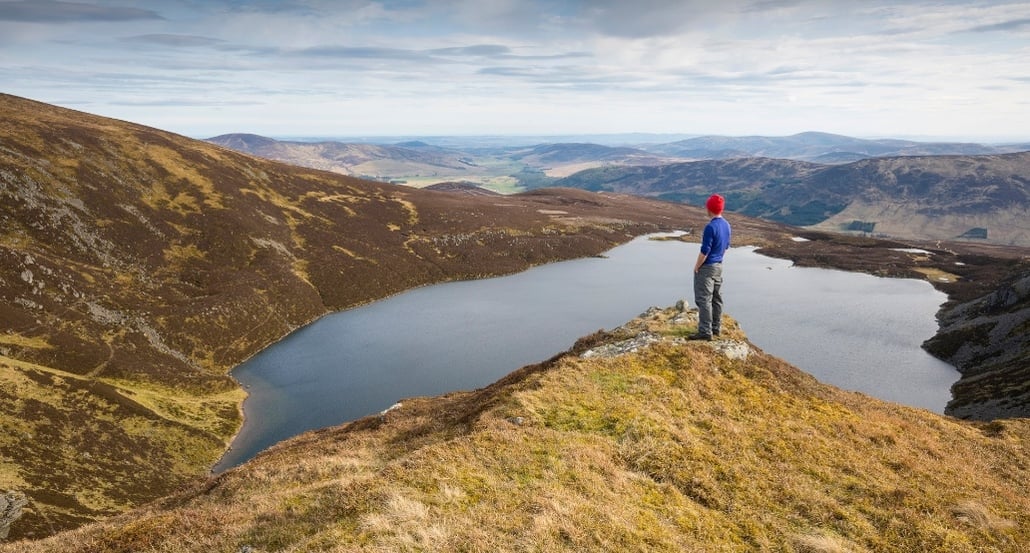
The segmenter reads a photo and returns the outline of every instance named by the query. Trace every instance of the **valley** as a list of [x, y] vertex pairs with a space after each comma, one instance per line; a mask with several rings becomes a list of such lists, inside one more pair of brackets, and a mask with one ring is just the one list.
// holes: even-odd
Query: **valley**
[[[1026, 154], [879, 159], [827, 167], [802, 160], [732, 160], [638, 167], [616, 166], [639, 152], [621, 152], [600, 170], [602, 190], [578, 189], [584, 171], [565, 178], [564, 186], [497, 195], [459, 184], [424, 188], [378, 182], [269, 160], [168, 132], [0, 94], [0, 412], [0, 490], [21, 491], [29, 498], [8, 539], [37, 539], [120, 514], [106, 523], [31, 546], [20, 542], [0, 550], [79, 550], [102, 551], [153, 550], [166, 540], [219, 549], [256, 545], [266, 551], [340, 537], [350, 527], [378, 540], [368, 523], [403, 503], [428, 514], [437, 501], [488, 507], [496, 476], [484, 467], [460, 467], [429, 458], [465, 455], [464, 442], [558, 443], [566, 431], [587, 447], [518, 459], [518, 469], [553, 477], [568, 453], [585, 462], [558, 480], [589, 476], [601, 461], [603, 481], [635, 482], [646, 475], [639, 516], [659, 516], [645, 507], [656, 493], [699, 507], [698, 520], [713, 532], [742, 490], [699, 467], [699, 481], [614, 451], [664, 443], [672, 432], [681, 441], [669, 459], [720, 457], [726, 443], [706, 453], [679, 430], [634, 415], [641, 404], [623, 404], [612, 419], [569, 418], [563, 412], [591, 413], [592, 392], [570, 394], [568, 403], [520, 395], [565, 360], [527, 368], [482, 390], [414, 401], [409, 412], [305, 435], [222, 479], [205, 476], [240, 425], [243, 393], [227, 372], [260, 349], [317, 317], [431, 283], [511, 273], [551, 261], [591, 256], [650, 231], [697, 230], [707, 219], [702, 209], [641, 191], [663, 189], [662, 172], [699, 170], [743, 174], [820, 175], [777, 196], [785, 200], [828, 187], [802, 210], [810, 214], [838, 206], [857, 170], [870, 183], [893, 177], [916, 209], [943, 210], [946, 204], [999, 218], [998, 205], [1020, 207], [1026, 195]], [[669, 363], [708, 375], [695, 393], [715, 419], [695, 421], [701, 427], [723, 427], [758, 440], [757, 420], [778, 420], [802, 435], [816, 431], [833, 451], [862, 451], [870, 444], [902, 444], [903, 457], [886, 450], [868, 474], [900, 474], [855, 495], [827, 496], [810, 489], [779, 489], [803, 503], [827, 507], [781, 529], [736, 529], [727, 539], [786, 544], [837, 510], [861, 527], [860, 510], [881, 533], [892, 525], [861, 507], [886, 493], [908, 512], [920, 538], [1010, 548], [1026, 539], [1022, 505], [1002, 489], [1024, 498], [1025, 471], [1013, 462], [1027, 442], [1022, 420], [977, 424], [910, 411], [821, 386], [780, 361], [759, 355], [755, 364], [725, 361], [702, 350], [675, 347], [631, 358], [632, 371], [612, 380], [587, 364], [584, 385], [624, 393], [677, 381], [676, 371], [648, 368]], [[968, 418], [994, 419], [1002, 399], [1006, 418], [1030, 415], [1026, 378], [1025, 288], [1020, 278], [1030, 272], [1026, 249], [1013, 240], [873, 237], [791, 226], [741, 213], [732, 214], [736, 240], [798, 263], [926, 279], [949, 295], [949, 333], [939, 356], [992, 357], [993, 339], [1015, 353], [990, 366], [988, 387], [974, 362], [957, 404]], [[425, 482], [390, 480], [406, 461], [454, 471], [451, 482], [432, 482], [442, 495], [412, 498], [407, 483], [423, 490]], [[979, 486], [961, 487], [971, 476], [939, 480], [934, 473], [959, 471], [946, 454], [959, 442], [983, 452]], [[587, 163], [592, 147], [564, 156], [550, 149], [526, 149], [539, 173]], [[728, 386], [750, 394], [765, 415], [752, 420], [716, 391]], [[802, 473], [827, 470], [827, 482], [848, 481], [819, 455], [784, 461]], [[968, 330], [961, 324], [970, 302], [991, 306], [991, 330]], [[621, 170], [654, 176], [628, 191], [615, 186]], [[929, 510], [946, 521], [940, 527], [921, 527], [915, 517]], [[862, 193], [878, 201], [901, 194], [870, 185]], [[373, 477], [384, 486], [366, 496], [349, 493]], [[525, 436], [506, 426], [513, 416], [532, 421]], [[340, 525], [330, 524], [314, 512], [324, 502]], [[932, 203], [919, 190], [955, 190]], [[923, 493], [939, 486], [963, 490], [946, 497]], [[874, 547], [880, 543], [856, 530], [852, 541]], [[976, 336], [983, 350], [962, 351], [967, 336]], [[769, 452], [798, 446], [756, 441]], [[532, 503], [536, 489], [511, 496]], [[788, 420], [779, 403], [795, 404]], [[760, 461], [768, 472], [779, 455]], [[754, 191], [740, 184], [738, 200]], [[492, 468], [507, 461], [483, 457]], [[855, 426], [872, 415], [878, 424]], [[925, 427], [941, 429], [923, 440]], [[210, 521], [193, 528], [184, 521]]]

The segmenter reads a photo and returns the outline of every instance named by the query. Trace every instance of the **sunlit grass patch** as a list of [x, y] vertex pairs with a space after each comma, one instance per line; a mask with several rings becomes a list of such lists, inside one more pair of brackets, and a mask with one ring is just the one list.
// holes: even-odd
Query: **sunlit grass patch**
[[246, 392], [239, 388], [208, 394], [198, 394], [193, 390], [186, 392], [148, 382], [137, 382], [124, 380], [104, 379], [127, 397], [148, 408], [161, 417], [226, 439], [234, 433], [240, 422], [239, 415], [233, 416], [238, 410], [246, 396]]
[[958, 281], [960, 277], [954, 274], [932, 267], [914, 267], [911, 269], [922, 274], [930, 281], [934, 282], [951, 283]]
[[408, 200], [396, 196], [389, 199], [393, 201], [401, 205], [401, 206], [408, 215], [406, 223], [410, 226], [418, 224], [419, 220], [419, 215], [418, 210], [415, 204]]
[[165, 261], [172, 266], [180, 269], [190, 262], [202, 260], [206, 257], [206, 253], [198, 248], [196, 244], [183, 244], [177, 243], [171, 245], [163, 251], [164, 255]]
[[[158, 164], [176, 181], [188, 183], [193, 187], [205, 207], [220, 209], [224, 208], [224, 197], [216, 191], [213, 182], [208, 178], [200, 173], [194, 165], [183, 158], [178, 151], [165, 147], [151, 144], [145, 146], [145, 158]], [[199, 209], [196, 198], [181, 192], [171, 203], [171, 206], [188, 204], [190, 209], [195, 211]]]
[[25, 336], [19, 333], [9, 331], [0, 334], [0, 345], [5, 345], [12, 346], [35, 349], [53, 349], [53, 347], [44, 336]]
[[378, 261], [372, 258], [360, 255], [349, 249], [339, 245], [333, 245], [333, 249], [342, 253], [346, 255], [351, 258], [361, 261], [367, 262], [374, 265], [378, 265]]

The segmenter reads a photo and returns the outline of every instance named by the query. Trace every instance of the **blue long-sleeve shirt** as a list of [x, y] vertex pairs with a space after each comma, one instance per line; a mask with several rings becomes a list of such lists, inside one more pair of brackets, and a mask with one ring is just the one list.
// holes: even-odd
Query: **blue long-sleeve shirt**
[[701, 245], [701, 253], [707, 256], [703, 264], [712, 264], [722, 262], [725, 251], [730, 246], [731, 232], [731, 228], [728, 222], [722, 216], [715, 216], [704, 228]]

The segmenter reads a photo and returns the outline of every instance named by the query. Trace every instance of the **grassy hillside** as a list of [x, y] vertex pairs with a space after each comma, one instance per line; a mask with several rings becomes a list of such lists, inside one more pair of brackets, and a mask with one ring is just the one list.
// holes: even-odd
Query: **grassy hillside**
[[270, 162], [155, 129], [94, 116], [0, 94], [0, 484], [0, 490], [23, 490], [32, 501], [11, 536], [43, 535], [115, 513], [167, 493], [204, 471], [217, 459], [240, 424], [241, 389], [226, 375], [232, 367], [292, 330], [328, 312], [360, 304], [427, 283], [508, 273], [549, 261], [597, 254], [638, 234], [680, 226], [701, 216], [700, 210], [630, 198], [565, 190], [498, 198], [415, 190]]
[[41, 542], [0, 546], [0, 551], [38, 552], [389, 551], [675, 551], [940, 552], [1025, 551], [1030, 543], [1030, 467], [1025, 460], [1030, 428], [1026, 419], [975, 425], [833, 389], [751, 346], [731, 324], [724, 343], [685, 342], [682, 337], [695, 329], [696, 316], [669, 309], [653, 310], [620, 329], [584, 338], [567, 354], [517, 372], [486, 389], [434, 398], [415, 398], [382, 415], [307, 434], [280, 445], [239, 468], [129, 514]]

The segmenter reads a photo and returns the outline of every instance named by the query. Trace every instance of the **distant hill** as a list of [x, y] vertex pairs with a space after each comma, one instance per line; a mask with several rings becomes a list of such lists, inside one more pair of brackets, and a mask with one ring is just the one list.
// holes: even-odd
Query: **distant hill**
[[346, 174], [402, 182], [416, 181], [420, 183], [471, 180], [487, 182], [492, 178], [516, 176], [527, 169], [554, 177], [565, 176], [583, 169], [605, 165], [652, 165], [671, 162], [678, 159], [660, 156], [635, 148], [606, 146], [586, 143], [560, 143], [523, 147], [470, 148], [469, 152], [435, 146], [420, 140], [402, 141], [391, 145], [326, 141], [310, 142], [282, 141], [250, 134], [229, 134], [206, 139], [210, 142], [246, 153], [287, 163]]
[[[651, 167], [688, 161], [769, 158], [829, 164], [844, 164], [875, 157], [1000, 154], [1030, 150], [1026, 145], [986, 145], [971, 143], [932, 143], [890, 139], [866, 140], [825, 133], [810, 132], [784, 137], [739, 137], [717, 136], [696, 137], [669, 143], [650, 142], [630, 147], [584, 142], [546, 142], [528, 146], [511, 137], [509, 146], [498, 136], [479, 146], [467, 140], [449, 140], [444, 137], [402, 140], [391, 144], [374, 144], [369, 142], [311, 141], [284, 141], [248, 134], [221, 135], [207, 140], [242, 152], [292, 164], [420, 187], [441, 182], [473, 182], [496, 191], [510, 192], [554, 185], [556, 180], [587, 169], [636, 166]], [[463, 145], [460, 150], [450, 145]]]
[[556, 143], [554, 144], [544, 144], [523, 150], [512, 150], [509, 155], [511, 159], [523, 162], [528, 166], [542, 171], [552, 177], [565, 176], [587, 168], [602, 166], [651, 166], [665, 164], [675, 160], [663, 156], [659, 156], [637, 148], [607, 146], [585, 143]]
[[893, 139], [861, 139], [826, 133], [807, 132], [783, 137], [750, 136], [746, 137], [712, 136], [697, 137], [669, 143], [643, 146], [646, 151], [661, 155], [695, 159], [728, 159], [742, 157], [764, 157], [790, 159], [830, 163], [848, 162], [871, 157], [921, 156], [932, 155], [979, 155], [1009, 153], [1029, 150], [1021, 145], [993, 146], [971, 143], [949, 143], [921, 142]]
[[394, 145], [384, 145], [335, 142], [331, 141], [313, 142], [282, 141], [251, 134], [228, 134], [206, 139], [209, 142], [260, 157], [306, 167], [325, 170], [347, 175], [375, 178], [388, 177], [392, 175], [450, 175], [470, 172], [476, 165], [467, 154], [415, 141]]
[[700, 205], [714, 191], [725, 195], [731, 211], [795, 225], [809, 226], [838, 231], [854, 231], [912, 239], [948, 240], [959, 238], [981, 239], [1000, 244], [1030, 246], [1030, 152], [977, 156], [916, 156], [866, 159], [841, 165], [827, 165], [784, 159], [752, 158], [699, 161], [651, 167], [608, 167], [584, 171], [558, 181], [554, 184], [596, 191], [615, 191]]
[[473, 183], [455, 182], [444, 182], [425, 187], [424, 190], [429, 190], [453, 193], [473, 195], [500, 196], [500, 194], [477, 185]]

